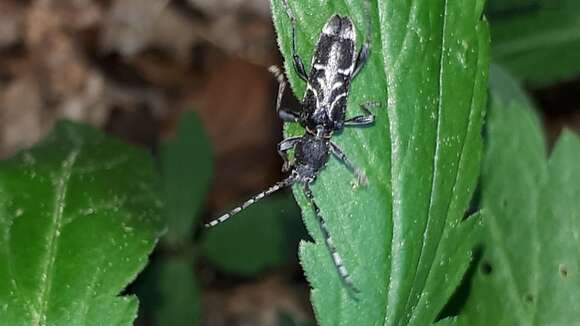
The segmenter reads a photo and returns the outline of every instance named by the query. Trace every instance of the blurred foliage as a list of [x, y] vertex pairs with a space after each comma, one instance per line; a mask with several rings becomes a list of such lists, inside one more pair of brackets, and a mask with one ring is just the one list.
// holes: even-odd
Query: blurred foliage
[[[316, 181], [313, 190], [335, 244], [361, 293], [355, 301], [340, 281], [310, 207], [303, 196], [299, 185], [295, 186], [295, 196], [302, 209], [306, 225], [316, 242], [304, 242], [301, 247], [301, 261], [312, 288], [312, 301], [320, 325], [426, 325], [431, 324], [461, 279], [470, 259], [470, 250], [477, 236], [479, 220], [477, 216], [461, 223], [478, 175], [481, 140], [480, 134], [486, 98], [488, 51], [489, 40], [487, 26], [481, 19], [483, 1], [464, 1], [460, 3], [437, 1], [407, 3], [386, 1], [372, 2], [370, 18], [361, 2], [335, 1], [331, 3], [292, 0], [290, 4], [298, 22], [297, 33], [298, 53], [308, 65], [323, 25], [333, 13], [351, 16], [357, 29], [360, 46], [369, 18], [372, 35], [369, 61], [353, 82], [349, 98], [349, 116], [357, 115], [359, 105], [371, 100], [380, 102], [375, 125], [369, 128], [348, 128], [333, 138], [354, 162], [365, 171], [369, 179], [368, 187], [353, 187], [353, 175], [333, 158]], [[281, 1], [273, 1], [274, 20], [289, 80], [297, 97], [301, 98], [305, 88], [293, 69], [290, 43], [291, 24]], [[304, 132], [298, 125], [290, 125], [287, 134], [296, 135]]]
[[522, 97], [519, 88], [517, 81], [494, 65], [491, 76], [492, 98], [487, 130], [488, 138], [482, 173], [482, 207], [487, 212], [485, 221], [484, 252], [473, 278], [469, 299], [459, 320], [462, 325], [576, 325], [579, 320], [578, 306], [572, 303], [580, 301], [579, 257], [580, 235], [580, 171], [580, 138], [569, 131], [564, 131], [555, 146], [549, 159], [540, 123], [528, 99]]
[[557, 82], [574, 78], [580, 74], [580, 0], [489, 0], [486, 12], [490, 21], [492, 41], [492, 55], [493, 59], [507, 68], [519, 79], [536, 88], [551, 85]]
[[306, 233], [300, 221], [298, 208], [290, 196], [280, 196], [266, 199], [241, 213], [230, 221], [214, 229], [204, 230], [201, 239], [192, 239], [192, 233], [200, 224], [198, 220], [212, 175], [211, 147], [208, 139], [198, 118], [194, 112], [187, 112], [182, 116], [175, 136], [164, 142], [161, 148], [159, 157], [164, 191], [163, 195], [166, 200], [164, 213], [168, 223], [168, 230], [161, 243], [162, 256], [156, 257], [137, 283], [137, 292], [142, 299], [146, 313], [155, 321], [155, 325], [163, 325], [169, 322], [173, 325], [199, 325], [199, 301], [194, 264], [200, 256], [207, 259], [224, 272], [247, 276], [253, 276], [267, 268], [295, 261], [298, 242]]
[[168, 223], [168, 230], [166, 235], [162, 238], [163, 244], [172, 247], [192, 241], [191, 234], [200, 212], [211, 180], [213, 163], [210, 142], [203, 129], [201, 122], [195, 113], [190, 111], [183, 114], [174, 137], [167, 140], [161, 145], [160, 158], [161, 172], [164, 189], [165, 206], [164, 213]]
[[137, 293], [142, 302], [142, 309], [144, 317], [151, 321], [153, 325], [165, 325], [169, 324], [177, 326], [192, 326], [199, 325], [200, 312], [199, 297], [199, 291], [195, 275], [194, 263], [192, 255], [176, 255], [165, 257], [155, 257], [145, 271], [139, 277], [137, 281]]
[[194, 259], [191, 249], [193, 242], [192, 233], [197, 224], [198, 216], [202, 208], [212, 174], [212, 156], [210, 144], [197, 115], [193, 112], [186, 112], [181, 117], [175, 136], [162, 143], [159, 157], [165, 203], [163, 213], [168, 222], [166, 235], [162, 239], [161, 248], [168, 251], [161, 257], [156, 257], [137, 283], [137, 292], [143, 299], [144, 308], [157, 325], [164, 325], [170, 322], [174, 325], [199, 325], [199, 302], [197, 286], [195, 278]]
[[193, 326], [198, 322], [199, 316], [199, 303], [197, 285], [195, 281], [192, 255], [183, 257], [173, 257], [167, 258], [159, 262], [160, 271], [159, 272], [160, 285], [159, 292], [159, 311], [155, 317], [155, 325], [166, 325], [170, 322], [174, 326]]
[[294, 200], [288, 196], [276, 196], [257, 204], [250, 209], [242, 211], [226, 223], [208, 231], [200, 241], [200, 252], [215, 265], [224, 271], [241, 275], [254, 275], [268, 268], [280, 265], [289, 262], [297, 262], [296, 255], [299, 240], [306, 236], [306, 232], [300, 220], [300, 212]]
[[162, 228], [160, 216], [161, 203], [156, 190], [158, 185], [151, 158], [144, 152], [106, 136], [90, 127], [61, 121], [46, 139], [36, 146], [0, 163], [0, 276], [0, 325], [131, 325], [137, 313], [137, 299], [132, 296], [118, 297], [120, 293], [145, 265], [149, 254]]
[[291, 315], [288, 314], [283, 312], [279, 312], [278, 315], [278, 319], [276, 325], [277, 326], [313, 326], [317, 325], [312, 321], [312, 322], [308, 321], [304, 322], [300, 322], [293, 319]]

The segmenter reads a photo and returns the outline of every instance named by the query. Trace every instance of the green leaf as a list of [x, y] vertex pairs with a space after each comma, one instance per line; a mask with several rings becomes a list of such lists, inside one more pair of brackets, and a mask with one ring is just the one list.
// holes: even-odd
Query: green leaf
[[181, 117], [175, 136], [165, 141], [161, 146], [160, 155], [165, 206], [163, 212], [168, 221], [168, 231], [162, 239], [163, 248], [168, 250], [163, 257], [157, 256], [137, 281], [135, 287], [146, 313], [145, 320], [155, 320], [155, 325], [199, 325], [199, 305], [198, 290], [195, 281], [194, 259], [191, 251], [192, 233], [209, 186], [212, 173], [212, 156], [209, 139], [204, 132], [201, 122], [194, 112], [186, 112]]
[[198, 288], [194, 280], [193, 258], [189, 255], [182, 257], [175, 257], [163, 259], [156, 265], [156, 281], [158, 285], [156, 301], [154, 312], [155, 325], [192, 326], [199, 324]]
[[0, 321], [1, 325], [131, 325], [136, 313], [138, 301], [132, 296], [119, 297], [119, 293], [132, 281], [147, 262], [147, 258], [162, 228], [160, 216], [160, 201], [155, 190], [158, 185], [150, 157], [145, 152], [112, 139], [89, 127], [63, 122], [40, 144], [0, 163]]
[[[360, 112], [359, 105], [368, 101], [380, 101], [381, 107], [376, 109], [376, 124], [369, 128], [347, 128], [333, 139], [357, 165], [365, 171], [369, 180], [368, 187], [353, 187], [353, 175], [332, 158], [313, 186], [313, 190], [334, 242], [361, 293], [358, 302], [354, 300], [340, 281], [312, 212], [298, 184], [294, 188], [295, 196], [302, 209], [306, 225], [316, 243], [303, 242], [300, 255], [307, 277], [313, 288], [312, 299], [318, 321], [322, 325], [426, 325], [433, 322], [462, 277], [470, 259], [470, 248], [477, 236], [480, 221], [475, 216], [461, 223], [478, 176], [481, 145], [481, 127], [486, 98], [489, 31], [481, 16], [483, 1], [469, 0], [459, 2], [438, 0], [415, 2], [373, 1], [370, 15], [372, 38], [369, 61], [352, 83], [347, 116], [354, 116]], [[359, 1], [335, 2], [291, 1], [290, 5], [298, 21], [297, 43], [299, 53], [307, 67], [322, 27], [333, 13], [351, 16], [357, 28], [359, 46], [369, 17]], [[295, 94], [301, 99], [305, 86], [291, 66], [290, 23], [281, 1], [273, 0], [274, 20], [287, 74]], [[287, 134], [302, 134], [304, 129], [292, 124]]]
[[190, 251], [184, 250], [184, 253], [171, 256], [163, 255], [155, 255], [144, 271], [140, 274], [133, 287], [141, 303], [141, 311], [137, 325], [153, 320], [155, 325], [194, 326], [199, 324], [199, 292], [195, 277], [194, 258]]
[[[509, 94], [494, 86], [488, 124], [488, 142], [484, 157], [482, 181], [482, 206], [486, 211], [484, 244], [485, 250], [471, 285], [470, 296], [460, 319], [462, 325], [574, 325], [578, 323], [578, 308], [574, 303], [580, 301], [580, 256], [578, 250], [580, 243], [580, 169], [580, 138], [567, 131], [563, 133], [555, 146], [550, 158], [546, 161], [546, 149], [539, 120], [528, 101], [523, 101], [518, 96], [510, 99]], [[510, 89], [517, 88], [517, 82], [503, 71], [494, 66], [491, 77], [492, 86], [500, 81], [503, 86], [511, 82]]]
[[292, 198], [276, 196], [265, 200], [238, 214], [233, 218], [219, 227], [207, 231], [199, 246], [201, 253], [213, 263], [225, 271], [245, 275], [253, 275], [269, 267], [276, 266], [291, 261], [295, 261], [295, 255], [299, 240], [304, 237], [305, 231], [299, 220], [300, 213]]
[[199, 325], [199, 306], [198, 287], [194, 278], [195, 274], [192, 255], [181, 255], [183, 256], [168, 257], [153, 261], [152, 266], [147, 271], [148, 277], [144, 278], [139, 290], [140, 297], [144, 295], [143, 305], [147, 311], [151, 314], [151, 318], [155, 321], [154, 325], [165, 325], [170, 322], [172, 326], [192, 326]]
[[197, 325], [199, 321], [199, 300], [194, 275], [193, 255], [189, 249], [195, 224], [210, 182], [212, 171], [212, 161], [210, 143], [195, 112], [187, 112], [182, 115], [175, 136], [162, 143], [160, 154], [163, 188], [163, 196], [165, 200], [164, 214], [168, 222], [168, 231], [162, 239], [162, 246], [170, 251], [164, 253], [167, 257], [158, 257], [149, 265], [136, 282], [136, 290], [146, 313], [145, 320], [155, 320], [157, 326], [169, 323], [173, 325]]
[[171, 247], [191, 241], [191, 234], [196, 220], [210, 183], [212, 172], [212, 162], [210, 142], [205, 133], [200, 120], [194, 112], [189, 112], [182, 115], [175, 137], [166, 141], [162, 146], [160, 154], [165, 204], [164, 213], [168, 222], [168, 232], [162, 239], [165, 244]]
[[580, 0], [491, 0], [488, 6], [487, 11], [491, 23], [492, 47], [492, 55], [495, 61], [505, 66], [521, 80], [526, 81], [528, 85], [535, 87], [547, 86], [562, 80], [572, 79], [580, 74], [580, 61], [577, 56], [580, 51]]

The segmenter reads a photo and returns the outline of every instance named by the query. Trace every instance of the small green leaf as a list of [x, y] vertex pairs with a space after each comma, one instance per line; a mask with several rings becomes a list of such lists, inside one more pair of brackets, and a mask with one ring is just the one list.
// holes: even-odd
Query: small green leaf
[[580, 62], [578, 58], [580, 51], [580, 0], [491, 0], [488, 6], [487, 11], [491, 23], [492, 47], [492, 55], [495, 61], [505, 66], [521, 80], [534, 87], [540, 87], [552, 84], [562, 80], [571, 79], [580, 74]]
[[157, 278], [159, 285], [157, 303], [155, 310], [155, 325], [192, 326], [199, 324], [198, 290], [194, 280], [194, 275], [193, 260], [190, 255], [186, 257], [176, 257], [161, 260], [158, 265]]
[[[482, 181], [482, 206], [486, 211], [484, 241], [485, 249], [471, 285], [471, 291], [465, 309], [459, 317], [462, 325], [573, 325], [578, 323], [579, 310], [576, 304], [580, 299], [580, 256], [578, 250], [580, 243], [580, 168], [580, 138], [567, 131], [562, 134], [551, 155], [550, 159], [546, 161], [546, 149], [539, 120], [528, 101], [522, 101], [519, 96], [510, 99], [509, 94], [494, 86], [488, 124], [488, 143], [484, 158]], [[503, 86], [511, 82], [509, 89], [517, 88], [517, 82], [497, 67], [493, 67], [491, 77], [492, 85], [500, 81]]]
[[[332, 158], [314, 184], [313, 191], [337, 248], [361, 293], [358, 302], [354, 300], [340, 281], [312, 212], [299, 185], [294, 186], [295, 196], [301, 207], [307, 228], [315, 241], [302, 243], [300, 255], [307, 277], [313, 288], [312, 299], [318, 321], [322, 325], [427, 325], [432, 323], [461, 279], [470, 259], [470, 250], [480, 228], [477, 216], [461, 222], [474, 189], [479, 170], [482, 118], [486, 100], [489, 37], [486, 23], [480, 19], [484, 1], [470, 0], [458, 2], [438, 0], [413, 2], [389, 1], [371, 1], [370, 18], [361, 1], [334, 1], [330, 2], [290, 1], [290, 6], [297, 19], [297, 52], [308, 66], [322, 27], [331, 15], [337, 13], [351, 17], [356, 27], [359, 47], [369, 18], [372, 31], [371, 50], [368, 62], [351, 84], [347, 118], [360, 113], [359, 105], [369, 101], [379, 101], [375, 125], [369, 128], [348, 128], [333, 138], [355, 164], [364, 170], [369, 180], [368, 187], [353, 187], [354, 175]], [[297, 97], [303, 97], [305, 86], [293, 70], [290, 37], [291, 26], [281, 0], [272, 0], [274, 20], [288, 78]], [[287, 134], [303, 134], [303, 128], [291, 124]]]
[[199, 324], [199, 292], [195, 277], [194, 258], [190, 250], [183, 250], [183, 253], [167, 257], [167, 252], [162, 255], [155, 255], [147, 267], [139, 276], [134, 285], [135, 292], [141, 302], [141, 313], [139, 318], [144, 321], [155, 320], [154, 325], [194, 326]]
[[212, 173], [212, 161], [210, 143], [197, 116], [194, 112], [189, 112], [182, 115], [175, 137], [166, 141], [162, 146], [160, 156], [164, 189], [165, 207], [164, 213], [168, 222], [168, 232], [162, 239], [164, 243], [170, 246], [174, 246], [191, 241], [191, 234], [210, 182]]
[[0, 321], [1, 325], [131, 325], [136, 313], [138, 302], [134, 296], [119, 297], [119, 293], [132, 281], [147, 262], [147, 257], [162, 229], [160, 214], [161, 203], [155, 190], [158, 185], [150, 157], [145, 152], [112, 139], [89, 127], [63, 122], [40, 144], [0, 163]]
[[197, 286], [195, 282], [194, 259], [190, 248], [192, 239], [192, 234], [210, 182], [212, 171], [212, 161], [210, 143], [195, 112], [186, 112], [181, 117], [175, 136], [165, 141], [161, 146], [160, 157], [165, 204], [163, 212], [168, 221], [168, 231], [162, 239], [162, 247], [170, 250], [163, 257], [157, 256], [136, 282], [136, 291], [146, 312], [145, 320], [156, 320], [155, 325], [197, 325], [199, 321], [199, 300]]
[[219, 227], [209, 230], [201, 241], [200, 246], [201, 254], [225, 271], [245, 275], [253, 275], [269, 267], [275, 266], [290, 261], [295, 261], [297, 247], [299, 241], [306, 233], [300, 221], [300, 214], [297, 206], [291, 198], [277, 196], [265, 200], [240, 213]]

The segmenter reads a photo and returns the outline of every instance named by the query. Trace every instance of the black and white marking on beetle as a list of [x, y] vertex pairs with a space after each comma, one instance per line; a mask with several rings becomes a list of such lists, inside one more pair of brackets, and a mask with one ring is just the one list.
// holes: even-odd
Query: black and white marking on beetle
[[[347, 100], [351, 82], [364, 66], [369, 54], [369, 45], [366, 39], [359, 51], [355, 53], [356, 35], [351, 18], [334, 14], [325, 24], [316, 45], [311, 64], [311, 71], [307, 74], [303, 63], [296, 50], [296, 20], [286, 0], [282, 0], [292, 24], [292, 47], [293, 65], [299, 77], [307, 83], [305, 95], [301, 103], [301, 113], [281, 109], [281, 100], [287, 83], [280, 69], [275, 66], [269, 68], [279, 82], [276, 109], [283, 121], [299, 122], [306, 132], [302, 135], [286, 138], [278, 144], [278, 151], [284, 162], [283, 171], [291, 171], [289, 176], [268, 189], [252, 197], [241, 205], [205, 225], [207, 227], [212, 227], [224, 222], [234, 215], [263, 198], [281, 189], [297, 183], [302, 184], [305, 196], [313, 210], [333, 262], [342, 281], [348, 289], [356, 293], [358, 292], [335, 246], [325, 221], [316, 202], [310, 187], [322, 169], [327, 163], [331, 154], [354, 173], [359, 184], [367, 184], [367, 178], [363, 171], [350, 161], [338, 145], [331, 141], [333, 134], [348, 126], [357, 127], [374, 124], [374, 116], [368, 109], [376, 103], [368, 103], [361, 105], [362, 115], [346, 119]], [[294, 148], [294, 160], [290, 161], [286, 152]]]

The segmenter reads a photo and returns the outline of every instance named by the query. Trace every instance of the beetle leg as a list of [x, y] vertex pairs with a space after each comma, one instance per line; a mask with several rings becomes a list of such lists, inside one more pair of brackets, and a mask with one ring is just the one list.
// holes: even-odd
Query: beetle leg
[[341, 162], [355, 174], [357, 181], [359, 185], [367, 185], [368, 180], [364, 172], [355, 165], [352, 162], [337, 145], [330, 141], [330, 147], [331, 153]]
[[282, 169], [285, 172], [290, 170], [292, 163], [289, 159], [288, 156], [287, 151], [295, 147], [297, 143], [301, 141], [302, 137], [298, 136], [294, 136], [296, 137], [290, 137], [283, 140], [278, 144], [278, 152], [279, 154], [282, 158], [284, 163]]

